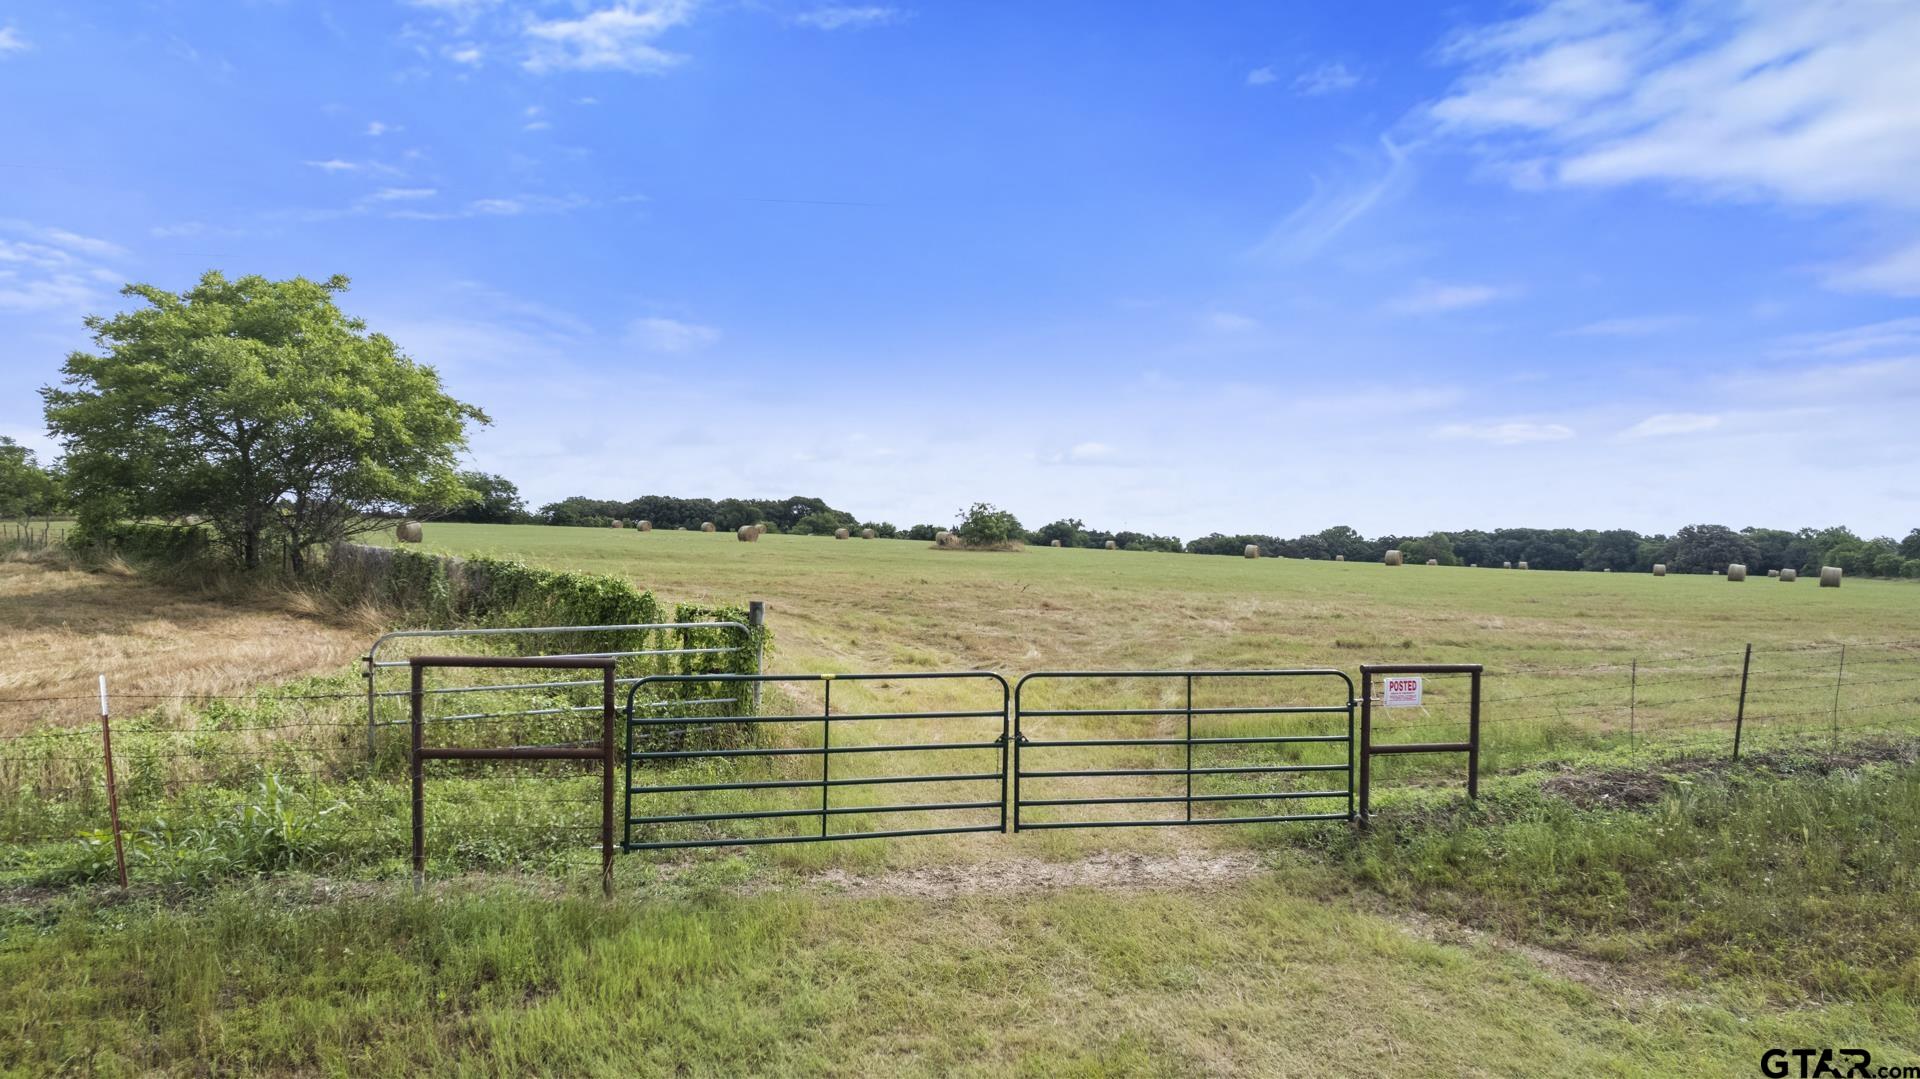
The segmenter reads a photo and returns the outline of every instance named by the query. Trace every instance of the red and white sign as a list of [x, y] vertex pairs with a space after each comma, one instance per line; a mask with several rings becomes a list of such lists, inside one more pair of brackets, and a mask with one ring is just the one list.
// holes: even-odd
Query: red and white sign
[[1422, 679], [1418, 677], [1399, 676], [1385, 678], [1382, 702], [1384, 706], [1389, 708], [1410, 707], [1420, 707], [1422, 697]]

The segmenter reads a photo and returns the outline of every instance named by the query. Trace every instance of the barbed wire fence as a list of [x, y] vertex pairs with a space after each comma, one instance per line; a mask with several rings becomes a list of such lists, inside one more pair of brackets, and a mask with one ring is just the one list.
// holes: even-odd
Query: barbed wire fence
[[[368, 753], [364, 690], [230, 694], [111, 693], [96, 692], [0, 697], [0, 715], [29, 705], [39, 719], [34, 728], [0, 735], [0, 868], [51, 881], [113, 880], [113, 836], [123, 833], [135, 880], [292, 867], [399, 867], [407, 849], [408, 768], [401, 737], [385, 752]], [[1865, 736], [1920, 734], [1920, 640], [1783, 645], [1612, 658], [1588, 664], [1488, 669], [1482, 716], [1483, 767], [1491, 773], [1565, 762], [1624, 747], [1635, 763], [1689, 757], [1735, 759], [1788, 750], [1845, 764]], [[599, 781], [595, 768], [570, 762], [449, 762], [432, 783], [435, 857], [462, 868], [584, 869], [597, 864]], [[598, 720], [562, 691], [502, 691], [512, 708], [428, 717], [442, 737], [475, 746], [592, 738]], [[1429, 710], [1376, 720], [1376, 738], [1464, 729], [1464, 719], [1439, 717], [1449, 700], [1443, 693]]]

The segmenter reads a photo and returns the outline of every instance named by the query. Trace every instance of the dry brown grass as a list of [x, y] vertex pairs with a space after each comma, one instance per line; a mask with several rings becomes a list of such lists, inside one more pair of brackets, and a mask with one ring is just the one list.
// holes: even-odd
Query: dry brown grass
[[[0, 733], [14, 732], [41, 721], [68, 723], [90, 721], [98, 709], [91, 699], [98, 674], [105, 674], [114, 694], [192, 695], [244, 694], [257, 686], [341, 668], [363, 650], [371, 635], [360, 617], [333, 615], [319, 599], [299, 593], [248, 598], [197, 595], [138, 577], [122, 565], [111, 564], [98, 571], [79, 571], [44, 558], [14, 557], [0, 561], [0, 624], [5, 634], [0, 653]], [[89, 699], [9, 703], [24, 698], [69, 696]]]

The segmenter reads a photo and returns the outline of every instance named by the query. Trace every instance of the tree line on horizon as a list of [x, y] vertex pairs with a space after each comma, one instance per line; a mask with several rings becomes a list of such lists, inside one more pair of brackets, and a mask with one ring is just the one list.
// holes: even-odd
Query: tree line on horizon
[[[1338, 525], [1298, 536], [1211, 533], [1195, 539], [1092, 528], [1078, 518], [1063, 518], [1029, 530], [1004, 510], [985, 509], [1006, 516], [998, 531], [1028, 545], [1103, 548], [1109, 540], [1123, 550], [1242, 556], [1247, 546], [1256, 545], [1261, 556], [1326, 560], [1379, 561], [1388, 550], [1400, 550], [1409, 563], [1494, 566], [1525, 561], [1532, 570], [1646, 572], [1659, 563], [1675, 573], [1710, 573], [1738, 563], [1758, 571], [1787, 568], [1812, 575], [1822, 566], [1837, 566], [1851, 576], [1920, 577], [1920, 527], [1901, 540], [1863, 537], [1843, 526], [1793, 530], [1694, 523], [1669, 534], [1643, 534], [1629, 529], [1506, 528], [1367, 537], [1349, 526]], [[873, 529], [878, 537], [928, 540], [961, 524], [898, 526], [886, 521], [865, 521], [820, 499], [800, 496], [777, 500], [680, 498], [656, 494], [624, 501], [574, 496], [528, 511], [513, 485], [501, 476], [463, 472], [462, 478], [472, 490], [490, 492], [485, 500], [442, 512], [421, 506], [422, 514], [453, 521], [607, 527], [614, 521], [648, 520], [657, 529], [698, 529], [707, 521], [728, 532], [746, 524], [765, 524], [772, 531], [801, 535], [830, 535], [837, 529]], [[961, 512], [962, 519], [983, 507]]]
[[1398, 548], [1409, 561], [1487, 565], [1523, 561], [1537, 569], [1643, 571], [1660, 562], [1675, 572], [1709, 572], [1737, 562], [1754, 569], [1839, 567], [1852, 575], [1920, 577], [1920, 528], [1902, 539], [1864, 538], [1843, 527], [1797, 530], [1692, 524], [1669, 536], [1623, 530], [1507, 528], [1367, 538], [1346, 525], [1298, 536], [1212, 533], [1196, 539], [1094, 528], [1068, 517], [1028, 530], [1008, 511], [977, 502], [950, 525], [864, 521], [819, 499], [689, 499], [655, 495], [622, 501], [575, 496], [528, 511], [514, 484], [500, 476], [456, 467], [471, 428], [491, 422], [481, 409], [447, 395], [435, 370], [406, 356], [393, 341], [339, 310], [334, 298], [349, 286], [346, 278], [272, 280], [207, 273], [185, 293], [129, 284], [122, 293], [145, 304], [117, 315], [87, 317], [97, 351], [69, 353], [59, 383], [41, 389], [48, 429], [61, 442], [62, 458], [43, 466], [29, 448], [0, 437], [0, 518], [20, 523], [73, 514], [80, 535], [123, 521], [170, 521], [207, 535], [225, 556], [250, 570], [280, 559], [298, 573], [314, 549], [384, 526], [405, 513], [439, 520], [593, 526], [644, 519], [661, 528], [764, 526], [788, 534], [831, 534], [842, 527], [926, 541], [951, 528], [981, 547], [1032, 544], [1239, 556], [1251, 544], [1264, 556], [1364, 561]]

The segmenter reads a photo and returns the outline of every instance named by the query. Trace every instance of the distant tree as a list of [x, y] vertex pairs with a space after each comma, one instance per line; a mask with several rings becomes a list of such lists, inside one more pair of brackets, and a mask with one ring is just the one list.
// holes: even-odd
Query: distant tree
[[1702, 524], [1683, 527], [1675, 534], [1672, 570], [1679, 572], [1697, 572], [1724, 571], [1729, 564], [1736, 563], [1758, 567], [1758, 550], [1747, 537], [1722, 525]]
[[520, 496], [516, 485], [502, 476], [478, 471], [461, 471], [458, 476], [463, 488], [471, 497], [451, 507], [415, 506], [413, 512], [416, 517], [466, 523], [514, 523], [528, 518], [524, 500]]
[[888, 522], [880, 521], [878, 522], [864, 522], [859, 526], [863, 529], [870, 529], [874, 531], [877, 538], [895, 538], [899, 533], [898, 527]]
[[1900, 551], [1907, 559], [1920, 559], [1920, 528], [1915, 528], [1900, 542]]
[[380, 518], [416, 504], [451, 504], [462, 489], [454, 468], [470, 423], [488, 423], [485, 413], [446, 394], [434, 369], [406, 358], [393, 341], [340, 312], [333, 297], [348, 287], [347, 278], [270, 280], [256, 275], [229, 279], [211, 271], [184, 295], [145, 285], [128, 285], [122, 293], [148, 305], [124, 314], [85, 320], [103, 354], [73, 352], [64, 365], [62, 387], [43, 388], [48, 426], [64, 444], [72, 491], [84, 515], [201, 516], [224, 546], [249, 569], [260, 565], [268, 536], [283, 538], [297, 571], [310, 547], [379, 526]]
[[1082, 546], [1085, 527], [1084, 522], [1076, 518], [1063, 518], [1042, 526], [1031, 534], [1029, 538], [1033, 544], [1041, 546], [1050, 545], [1053, 540], [1060, 540], [1062, 547], [1075, 547]]
[[935, 539], [940, 531], [944, 530], [939, 526], [928, 524], [920, 524], [909, 527], [904, 534], [905, 538], [912, 540], [931, 541]]
[[1429, 536], [1406, 541], [1402, 547], [1404, 559], [1420, 565], [1431, 559], [1441, 565], [1460, 565], [1461, 561], [1454, 549], [1451, 538], [1448, 534], [1435, 532]]
[[1625, 572], [1650, 568], [1652, 559], [1641, 565], [1642, 536], [1630, 530], [1609, 530], [1597, 533], [1580, 554], [1581, 568], [1590, 571], [1611, 570], [1615, 572]]
[[830, 535], [840, 528], [856, 528], [859, 522], [850, 514], [835, 510], [823, 510], [809, 514], [793, 524], [789, 531], [795, 534], [804, 535], [819, 534]]
[[1010, 545], [1022, 537], [1023, 530], [1016, 516], [987, 503], [976, 503], [961, 512], [955, 531], [967, 545], [978, 547], [998, 547]]
[[31, 537], [29, 529], [35, 518], [48, 518], [66, 508], [64, 479], [58, 471], [40, 466], [34, 451], [18, 444], [11, 438], [0, 436], [0, 518], [15, 520], [21, 538]]

